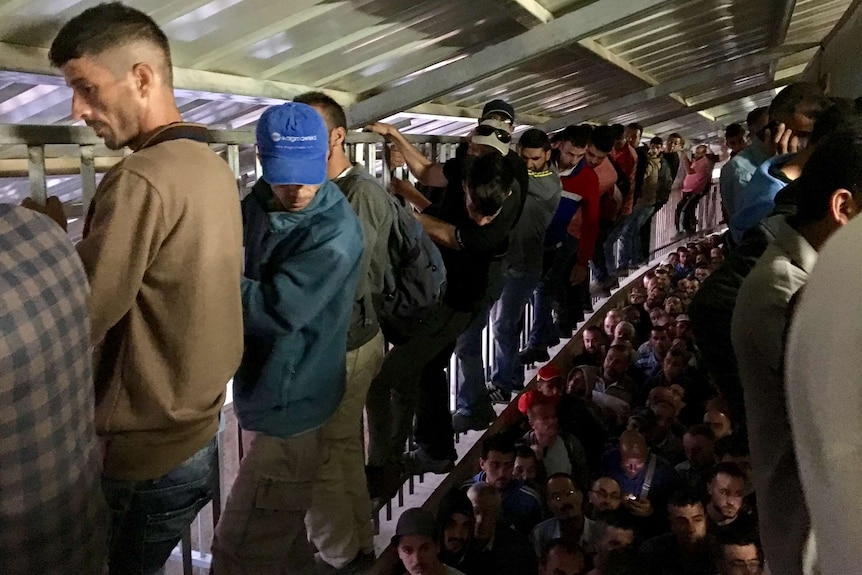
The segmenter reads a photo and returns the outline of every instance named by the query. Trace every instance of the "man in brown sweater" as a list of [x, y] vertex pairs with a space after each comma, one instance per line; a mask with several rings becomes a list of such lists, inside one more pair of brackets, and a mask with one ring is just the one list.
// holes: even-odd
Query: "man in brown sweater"
[[240, 212], [235, 178], [225, 162], [208, 147], [205, 127], [183, 123], [173, 95], [170, 52], [166, 36], [147, 15], [116, 2], [90, 8], [65, 24], [52, 44], [49, 56], [73, 91], [72, 116], [90, 125], [112, 150], [128, 146], [134, 152], [107, 173], [98, 188], [86, 218], [84, 238], [77, 247], [91, 286], [90, 318], [95, 352], [96, 427], [104, 449], [103, 490], [113, 514], [110, 545], [111, 574], [154, 573], [160, 570], [188, 524], [211, 498], [211, 474], [217, 473], [214, 447], [226, 385], [239, 365], [243, 345], [240, 288], [242, 241]]

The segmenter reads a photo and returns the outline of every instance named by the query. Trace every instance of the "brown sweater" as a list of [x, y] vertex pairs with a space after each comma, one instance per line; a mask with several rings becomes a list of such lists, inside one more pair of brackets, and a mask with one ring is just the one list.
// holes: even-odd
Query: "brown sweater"
[[91, 284], [91, 324], [95, 355], [96, 426], [105, 448], [104, 475], [115, 479], [138, 480], [154, 479], [169, 472], [207, 444], [216, 433], [226, 385], [240, 364], [243, 342], [240, 284], [242, 252], [241, 219], [236, 182], [227, 164], [205, 144], [189, 139], [175, 139], [144, 147], [110, 169], [97, 189], [78, 250]]

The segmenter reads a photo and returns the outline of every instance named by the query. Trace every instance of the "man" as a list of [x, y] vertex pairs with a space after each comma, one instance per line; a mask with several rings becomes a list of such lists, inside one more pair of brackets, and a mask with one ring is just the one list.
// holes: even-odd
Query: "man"
[[129, 147], [133, 152], [103, 176], [91, 204], [78, 250], [89, 280], [91, 341], [94, 346], [95, 425], [104, 449], [103, 488], [113, 517], [110, 545], [111, 573], [150, 573], [160, 570], [186, 528], [210, 498], [215, 462], [215, 438], [227, 383], [236, 370], [242, 353], [242, 312], [239, 281], [242, 264], [241, 222], [234, 176], [224, 161], [207, 146], [208, 134], [203, 126], [183, 123], [174, 98], [170, 50], [166, 36], [147, 15], [117, 2], [90, 8], [68, 22], [55, 38], [48, 56], [72, 89], [72, 117], [91, 126], [112, 150]]
[[538, 575], [580, 575], [584, 573], [585, 567], [585, 559], [583, 550], [578, 546], [568, 544], [560, 540], [556, 540], [550, 542], [542, 551], [539, 557], [539, 564]]
[[429, 511], [418, 508], [412, 508], [404, 511], [399, 518], [391, 543], [396, 549], [400, 560], [409, 575], [464, 575], [463, 573], [443, 563], [440, 557], [440, 545], [437, 539], [437, 532], [433, 514]]
[[327, 178], [339, 186], [353, 209], [361, 226], [364, 250], [347, 339], [346, 376], [345, 394], [334, 415], [324, 426], [324, 454], [315, 483], [312, 507], [306, 516], [306, 527], [322, 561], [337, 569], [373, 558], [373, 525], [371, 519], [371, 503], [367, 487], [361, 434], [355, 423], [362, 418], [365, 401], [371, 381], [378, 372], [384, 356], [384, 342], [372, 301], [383, 292], [384, 272], [389, 263], [388, 248], [393, 222], [392, 211], [385, 191], [363, 166], [352, 164], [344, 151], [347, 125], [344, 109], [330, 97], [320, 92], [309, 92], [296, 97], [293, 101], [313, 107], [324, 119], [328, 132]]
[[[776, 136], [784, 135], [788, 141], [795, 135], [799, 139], [805, 140], [809, 137], [816, 118], [823, 106], [823, 90], [814, 83], [796, 82], [787, 86], [775, 97], [770, 105], [768, 115], [772, 122], [772, 128], [767, 134], [765, 123], [761, 130], [752, 130], [751, 122], [758, 122], [758, 118], [749, 118], [749, 133], [751, 137], [751, 143], [724, 166], [720, 176], [720, 187], [723, 207], [727, 205], [728, 215], [734, 214], [741, 205], [745, 188], [759, 166], [773, 155]], [[783, 124], [782, 134], [778, 134], [779, 124]]]
[[624, 515], [613, 513], [603, 513], [596, 517], [592, 545], [592, 549], [595, 553], [593, 560], [596, 569], [590, 575], [605, 575], [608, 565], [609, 556], [615, 551], [631, 548], [635, 539], [635, 531], [630, 521], [627, 521]]
[[[784, 342], [793, 296], [807, 285], [808, 278], [818, 261], [818, 252], [832, 235], [854, 218], [862, 206], [857, 179], [862, 160], [862, 121], [855, 119], [820, 143], [803, 170], [796, 217], [778, 222], [777, 236], [742, 284], [733, 316], [732, 339], [743, 387], [753, 467], [753, 479], [758, 495], [762, 539], [768, 564], [777, 572], [798, 573], [803, 561], [802, 549], [808, 536], [809, 511], [818, 508], [814, 502], [806, 504], [799, 475], [794, 442], [819, 444], [819, 440], [803, 438], [805, 433], [814, 433], [814, 428], [792, 426], [787, 410], [789, 383], [785, 384], [783, 366], [785, 356], [794, 365], [798, 358], [785, 353]], [[847, 335], [839, 319], [835, 319], [828, 339], [811, 341], [833, 341], [835, 334]], [[841, 306], [839, 291], [833, 287], [832, 294], [838, 298], [822, 309], [828, 318], [833, 305]], [[828, 374], [831, 369], [829, 359], [821, 357], [817, 363], [819, 370]], [[829, 420], [837, 421], [833, 412]]]
[[641, 561], [647, 566], [647, 572], [651, 575], [711, 575], [716, 573], [714, 558], [717, 552], [715, 540], [707, 534], [707, 520], [703, 505], [697, 494], [683, 491], [674, 494], [666, 505], [672, 532], [649, 539], [642, 544], [640, 550]]
[[595, 480], [589, 493], [588, 498], [593, 511], [593, 519], [595, 519], [597, 514], [617, 510], [622, 502], [622, 496], [619, 483], [611, 477], [603, 476]]
[[599, 180], [600, 198], [599, 231], [591, 261], [596, 280], [600, 289], [607, 290], [607, 284], [612, 284], [614, 280], [609, 278], [606, 262], [606, 253], [604, 246], [617, 221], [623, 200], [623, 194], [618, 184], [625, 186], [629, 184], [629, 178], [622, 173], [614, 162], [609, 156], [618, 141], [615, 130], [610, 126], [602, 125], [591, 130], [589, 143], [586, 149], [585, 158], [589, 166], [593, 168]]
[[305, 515], [310, 507], [320, 464], [323, 460], [325, 423], [335, 414], [345, 392], [347, 336], [363, 255], [361, 226], [343, 193], [326, 177], [329, 133], [321, 116], [310, 106], [292, 102], [266, 109], [257, 124], [257, 141], [263, 175], [243, 203], [248, 246], [261, 225], [267, 230], [256, 253], [263, 254], [260, 259], [249, 259], [241, 282], [246, 340], [244, 358], [235, 378], [234, 404], [240, 425], [251, 437], [213, 539], [213, 571], [216, 575], [266, 572], [283, 568], [285, 573], [302, 573], [311, 568], [314, 560], [306, 539]]
[[586, 365], [598, 367], [601, 365], [604, 359], [604, 342], [606, 338], [602, 327], [596, 325], [592, 325], [584, 328], [582, 332], [583, 352], [573, 359], [572, 365], [577, 366]]
[[94, 425], [87, 279], [79, 258], [64, 232], [46, 217], [12, 205], [0, 205], [0, 288], [4, 297], [0, 321], [3, 328], [0, 350], [6, 366], [0, 373], [0, 396], [6, 398], [0, 408], [0, 491], [4, 500], [0, 512], [0, 558], [3, 572], [12, 575], [79, 573], [89, 575], [101, 575], [107, 559], [108, 516], [99, 481], [100, 453]]
[[483, 482], [477, 482], [469, 488], [467, 494], [472, 503], [475, 519], [474, 544], [476, 564], [481, 566], [481, 572], [499, 575], [517, 575], [536, 572], [536, 558], [524, 534], [518, 532], [501, 519], [501, 492], [495, 487]]
[[[536, 453], [533, 449], [525, 445], [519, 445], [516, 449], [516, 456], [513, 471], [513, 479], [518, 480], [538, 492], [540, 488], [537, 482], [540, 474], [540, 466], [541, 464], [537, 458]], [[543, 470], [541, 474], [544, 475]]]
[[609, 233], [603, 244], [606, 269], [609, 277], [615, 278], [623, 265], [623, 261], [618, 264], [615, 251], [616, 243], [622, 236], [632, 217], [637, 181], [637, 171], [638, 157], [635, 147], [629, 140], [634, 139], [623, 126], [616, 124], [611, 127], [615, 130], [616, 137], [614, 146], [609, 155], [610, 159], [619, 170], [629, 189], [624, 191], [619, 213], [613, 228]]
[[448, 566], [461, 570], [467, 575], [472, 575], [472, 569], [476, 568], [474, 554], [472, 547], [474, 528], [474, 513], [472, 503], [464, 492], [458, 489], [453, 489], [444, 496], [440, 503], [437, 514], [437, 530], [441, 546], [440, 555], [441, 560]]
[[744, 128], [738, 123], [729, 124], [725, 129], [725, 145], [729, 151], [731, 159], [739, 153], [746, 147], [746, 133]]
[[710, 409], [704, 414], [703, 421], [704, 424], [709, 426], [713, 431], [717, 440], [728, 436], [732, 434], [732, 424], [728, 416], [724, 413], [716, 409]]
[[[542, 253], [546, 232], [558, 207], [562, 190], [559, 178], [549, 165], [551, 147], [547, 133], [532, 128], [523, 133], [518, 144], [518, 149], [527, 166], [530, 179], [523, 211], [510, 236], [509, 249], [504, 261], [503, 288], [500, 297], [491, 310], [491, 327], [494, 338], [494, 371], [491, 376], [490, 396], [494, 403], [508, 403], [515, 388], [524, 386], [524, 367], [518, 359], [519, 327], [523, 322], [524, 309], [543, 273]], [[476, 401], [459, 394], [459, 409], [452, 418], [456, 432], [486, 428], [489, 422], [487, 418], [478, 420], [471, 415]]]
[[514, 442], [499, 433], [485, 438], [482, 443], [482, 453], [479, 461], [481, 471], [463, 486], [467, 488], [473, 484], [481, 482], [489, 484], [499, 490], [502, 501], [502, 519], [508, 525], [512, 525], [525, 537], [541, 519], [541, 500], [537, 492], [526, 486], [519, 480], [513, 479], [515, 452]]
[[[569, 334], [583, 314], [579, 297], [572, 297], [572, 283], [581, 285], [587, 278], [589, 261], [593, 252], [597, 235], [600, 192], [598, 178], [586, 159], [591, 129], [587, 126], [569, 126], [560, 133], [557, 142], [557, 167], [562, 185], [561, 199], [544, 235], [543, 275], [532, 296], [536, 320], [531, 328], [527, 347], [520, 352], [520, 360], [525, 364], [549, 360], [548, 348], [558, 343], [560, 337]], [[554, 323], [551, 315], [556, 308], [559, 323]], [[576, 218], [581, 223], [577, 229], [571, 227]]]
[[670, 494], [676, 486], [677, 478], [671, 466], [663, 459], [649, 452], [646, 441], [642, 435], [636, 431], [627, 430], [620, 435], [619, 446], [606, 452], [602, 459], [602, 473], [617, 481], [623, 494], [623, 507], [632, 517], [644, 519], [651, 518], [656, 511], [664, 508]]
[[724, 542], [721, 547], [722, 552], [721, 557], [721, 562], [722, 566], [721, 575], [761, 575], [763, 572], [763, 563], [762, 554], [756, 543], [751, 539], [743, 539], [739, 540]]
[[703, 490], [703, 486], [707, 483], [708, 478], [716, 464], [715, 446], [716, 438], [712, 428], [703, 424], [689, 427], [683, 437], [683, 446], [687, 460], [675, 466], [675, 470], [680, 477], [684, 485], [694, 490]]
[[622, 242], [618, 272], [624, 269], [636, 269], [647, 262], [642, 256], [643, 249], [641, 245], [642, 235], [639, 231], [651, 218], [656, 208], [657, 196], [662, 168], [661, 150], [663, 145], [663, 140], [659, 137], [653, 137], [650, 141], [646, 155], [643, 176], [630, 220], [626, 223], [621, 233]]
[[536, 390], [530, 390], [519, 396], [518, 408], [527, 418], [531, 430], [523, 437], [523, 441], [537, 452], [541, 458], [545, 470], [548, 474], [565, 473], [571, 475], [582, 485], [586, 483], [588, 476], [587, 458], [583, 446], [577, 438], [560, 432], [557, 413], [560, 397], [549, 397]]
[[[503, 123], [490, 119], [478, 126], [469, 142], [467, 158], [452, 158], [444, 164], [432, 163], [393, 126], [378, 123], [367, 128], [393, 141], [420, 182], [429, 185], [447, 187], [440, 204], [434, 205], [407, 182], [399, 181], [396, 192], [403, 195], [420, 213], [417, 217], [440, 250], [446, 267], [447, 289], [438, 310], [419, 326], [405, 344], [397, 347], [386, 356], [379, 374], [373, 380], [368, 394], [369, 464], [375, 468], [399, 463], [416, 414], [414, 438], [418, 447], [403, 456], [404, 470], [412, 475], [425, 472], [444, 473], [453, 467], [456, 456], [452, 417], [449, 410], [449, 386], [444, 374], [459, 337], [476, 319], [484, 316], [497, 296], [501, 278], [500, 265], [508, 245], [508, 236], [521, 211], [521, 197], [512, 189], [513, 175], [505, 156], [511, 136]], [[483, 375], [467, 379], [465, 394], [485, 403], [486, 411], [491, 410]], [[481, 373], [481, 353], [467, 360], [478, 364]]]
[[583, 491], [574, 482], [570, 475], [563, 473], [557, 473], [550, 476], [547, 483], [546, 490], [547, 495], [546, 502], [552, 517], [537, 525], [530, 534], [530, 540], [536, 552], [537, 557], [541, 555], [543, 549], [553, 540], [560, 539], [570, 545], [578, 545], [583, 546], [591, 542], [593, 535], [593, 521], [585, 517], [583, 511]]
[[683, 162], [686, 173], [682, 189], [682, 199], [677, 207], [675, 220], [678, 231], [693, 234], [696, 226], [696, 209], [700, 200], [707, 192], [710, 184], [713, 164], [712, 160], [708, 157], [708, 146], [701, 144], [696, 147], [693, 158], [689, 161], [687, 156], [683, 155]]
[[667, 354], [670, 349], [671, 341], [668, 335], [667, 330], [664, 325], [654, 325], [650, 331], [649, 347], [644, 350], [646, 353], [641, 354], [636, 363], [637, 368], [642, 372], [644, 377], [648, 379], [660, 375], [661, 370]]
[[631, 364], [631, 352], [627, 347], [617, 344], [610, 347], [605, 358], [600, 374], [594, 389], [594, 400], [596, 394], [611, 396], [622, 401], [629, 406], [632, 406], [638, 390], [636, 384], [627, 374], [629, 368]]
[[709, 498], [706, 508], [708, 519], [708, 531], [720, 540], [730, 540], [756, 537], [758, 533], [756, 516], [753, 511], [745, 506], [743, 497], [746, 478], [745, 474], [738, 465], [729, 462], [715, 465], [707, 479], [707, 491]]

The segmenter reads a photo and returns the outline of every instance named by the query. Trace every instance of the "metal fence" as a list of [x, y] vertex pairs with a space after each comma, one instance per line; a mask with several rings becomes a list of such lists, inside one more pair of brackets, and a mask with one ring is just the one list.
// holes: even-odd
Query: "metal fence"
[[[107, 150], [90, 129], [70, 126], [44, 126], [0, 125], [0, 186], [2, 203], [17, 202], [28, 196], [42, 204], [59, 189], [67, 215], [79, 224], [70, 226], [70, 237], [78, 239], [83, 220], [102, 174], [123, 157], [124, 153]], [[213, 532], [225, 496], [233, 482], [242, 450], [241, 431], [224, 424], [232, 415], [232, 406], [228, 402], [223, 412], [223, 425], [219, 431], [217, 452], [219, 471], [214, 489], [213, 504], [207, 506], [184, 536], [169, 565], [169, 572], [181, 571], [187, 575], [206, 572], [210, 564], [209, 550]], [[210, 131], [212, 148], [226, 160], [236, 176], [240, 197], [244, 197], [261, 173], [256, 151], [253, 131]], [[385, 145], [380, 137], [373, 134], [350, 132], [347, 141], [347, 152], [351, 160], [362, 165], [386, 186], [392, 177], [409, 178], [404, 167], [389, 166]], [[682, 240], [675, 235], [674, 216], [680, 197], [674, 197], [653, 217], [651, 251], [653, 258], [660, 257]], [[409, 140], [433, 161], [444, 161], [452, 157], [462, 140], [458, 138], [430, 136], [408, 136]], [[719, 224], [721, 213], [717, 187], [714, 183], [698, 208], [699, 228], [711, 231]], [[486, 379], [489, 379], [494, 367], [492, 331], [487, 326], [481, 336]], [[413, 493], [414, 480], [411, 476], [395, 498], [379, 509], [391, 520], [394, 505], [404, 505], [405, 493]], [[448, 371], [452, 411], [458, 394], [457, 362], [453, 355]], [[533, 318], [532, 308], [527, 304], [520, 342], [525, 346]]]

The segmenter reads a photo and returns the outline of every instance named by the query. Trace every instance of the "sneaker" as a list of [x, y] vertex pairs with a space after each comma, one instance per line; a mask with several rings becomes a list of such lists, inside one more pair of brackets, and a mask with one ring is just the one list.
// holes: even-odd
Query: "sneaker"
[[452, 417], [452, 422], [453, 428], [456, 433], [465, 433], [471, 430], [478, 431], [482, 431], [488, 428], [496, 415], [489, 407], [490, 414], [469, 415], [456, 411]]
[[492, 403], [501, 404], [507, 404], [511, 402], [512, 395], [512, 391], [505, 391], [498, 387], [491, 387], [489, 390], [489, 396]]
[[546, 348], [542, 348], [529, 346], [519, 352], [519, 358], [522, 364], [528, 365], [538, 362], [550, 361], [550, 357]]
[[435, 459], [430, 456], [420, 447], [403, 454], [404, 472], [408, 475], [418, 475], [426, 473], [441, 474], [445, 474], [450, 472], [455, 468], [454, 459]]

